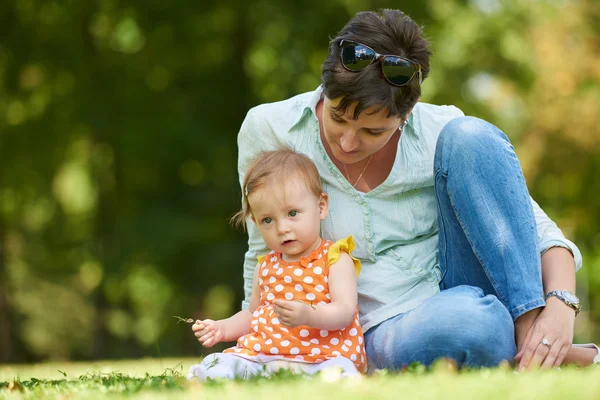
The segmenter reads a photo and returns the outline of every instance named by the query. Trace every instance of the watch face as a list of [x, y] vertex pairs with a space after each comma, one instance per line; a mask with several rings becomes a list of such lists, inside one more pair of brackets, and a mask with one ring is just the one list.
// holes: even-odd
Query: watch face
[[579, 302], [579, 300], [573, 293], [569, 292], [563, 292], [561, 293], [567, 301], [573, 304], [578, 304]]

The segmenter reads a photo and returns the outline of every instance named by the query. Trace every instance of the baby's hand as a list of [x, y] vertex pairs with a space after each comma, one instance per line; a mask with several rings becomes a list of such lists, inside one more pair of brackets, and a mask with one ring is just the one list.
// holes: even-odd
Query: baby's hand
[[273, 300], [274, 310], [278, 318], [282, 325], [293, 328], [302, 325], [308, 325], [310, 313], [313, 309], [307, 304], [297, 301]]
[[222, 328], [218, 321], [214, 321], [209, 319], [203, 321], [197, 320], [192, 327], [194, 334], [198, 339], [198, 340], [203, 346], [208, 348], [220, 342], [224, 338], [224, 333]]

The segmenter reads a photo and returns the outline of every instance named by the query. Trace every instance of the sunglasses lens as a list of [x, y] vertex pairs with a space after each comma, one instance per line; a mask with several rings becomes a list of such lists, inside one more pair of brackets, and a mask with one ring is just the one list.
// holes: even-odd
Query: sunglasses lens
[[371, 49], [365, 46], [359, 44], [349, 43], [343, 45], [341, 49], [341, 57], [343, 65], [348, 69], [352, 71], [359, 71], [365, 68], [370, 65], [374, 58], [376, 53]]
[[412, 78], [416, 71], [416, 67], [406, 60], [398, 57], [391, 56], [387, 56], [381, 61], [384, 75], [389, 82], [395, 85], [400, 86], [406, 85]]

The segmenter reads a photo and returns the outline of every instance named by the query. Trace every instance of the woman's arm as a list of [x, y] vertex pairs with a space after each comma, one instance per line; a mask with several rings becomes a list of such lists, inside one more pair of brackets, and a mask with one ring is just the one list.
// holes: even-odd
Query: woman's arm
[[[582, 256], [577, 246], [572, 242], [565, 238], [565, 237], [554, 221], [552, 221], [536, 202], [530, 197], [531, 204], [533, 209], [534, 216], [536, 223], [541, 254], [545, 254], [550, 249], [557, 247], [561, 247], [567, 249], [571, 254], [571, 261], [565, 265], [570, 273], [573, 273], [581, 268], [582, 262]], [[574, 270], [568, 268], [574, 260]]]
[[281, 323], [286, 326], [293, 327], [304, 325], [319, 329], [330, 330], [337, 330], [345, 328], [352, 323], [357, 307], [357, 294], [356, 271], [353, 260], [347, 253], [341, 251], [339, 260], [330, 266], [329, 270], [328, 281], [331, 302], [325, 305], [320, 305], [313, 308], [307, 304], [294, 301], [288, 301], [274, 300], [275, 310]]

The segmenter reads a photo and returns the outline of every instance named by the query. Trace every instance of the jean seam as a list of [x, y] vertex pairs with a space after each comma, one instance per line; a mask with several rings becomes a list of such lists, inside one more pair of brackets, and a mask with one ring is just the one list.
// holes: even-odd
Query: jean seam
[[522, 315], [529, 311], [537, 308], [542, 307], [546, 304], [544, 300], [540, 298], [516, 307], [509, 311], [514, 320], [515, 320]]
[[454, 202], [450, 191], [447, 190], [448, 197], [456, 218], [460, 225], [468, 241], [471, 245], [472, 250], [480, 264], [486, 276], [494, 288], [497, 296], [504, 304], [508, 304], [507, 299], [498, 291], [497, 287], [497, 283], [489, 274], [485, 265], [482, 261], [482, 258], [478, 252], [473, 246], [473, 242], [470, 237], [467, 230], [465, 228], [464, 224], [458, 214], [456, 210], [455, 202]]

